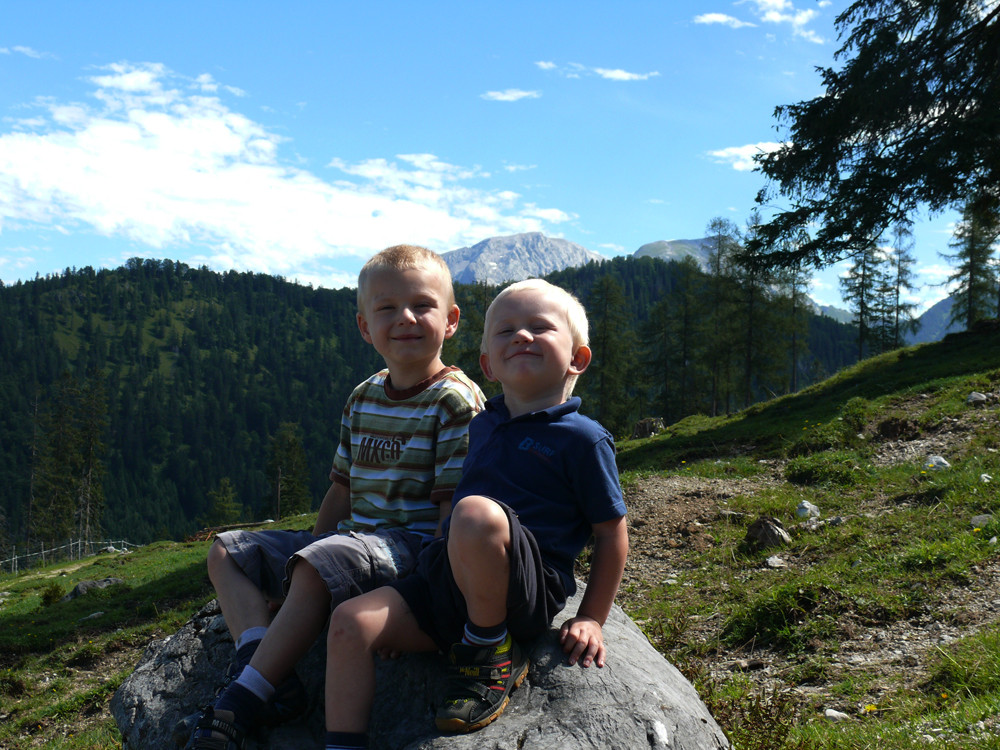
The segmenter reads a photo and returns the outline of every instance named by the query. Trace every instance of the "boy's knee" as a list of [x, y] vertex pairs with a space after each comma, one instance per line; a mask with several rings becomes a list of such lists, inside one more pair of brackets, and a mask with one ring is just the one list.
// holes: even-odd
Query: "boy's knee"
[[308, 595], [329, 603], [330, 593], [327, 584], [317, 569], [305, 559], [295, 557], [295, 562], [288, 571], [288, 594], [291, 595], [293, 591], [298, 592], [308, 592]]
[[217, 538], [209, 549], [206, 560], [208, 571], [210, 576], [230, 559], [229, 553], [224, 544]]
[[336, 607], [331, 614], [327, 636], [328, 650], [339, 648], [347, 644], [352, 646], [356, 644], [361, 634], [361, 611], [355, 604], [356, 600], [347, 600]]
[[452, 510], [451, 527], [450, 535], [457, 535], [474, 538], [488, 538], [498, 534], [502, 536], [509, 534], [509, 521], [504, 511], [497, 502], [489, 498], [481, 496], [468, 496], [461, 499]]

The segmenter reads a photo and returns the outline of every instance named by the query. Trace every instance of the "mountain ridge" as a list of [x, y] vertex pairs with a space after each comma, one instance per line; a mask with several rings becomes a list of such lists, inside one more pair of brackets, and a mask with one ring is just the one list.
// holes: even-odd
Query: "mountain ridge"
[[607, 258], [582, 246], [564, 239], [549, 237], [540, 232], [518, 234], [488, 238], [472, 246], [443, 253], [442, 257], [448, 266], [456, 283], [498, 285], [508, 282], [544, 276], [552, 272], [583, 265], [589, 262], [605, 262]]

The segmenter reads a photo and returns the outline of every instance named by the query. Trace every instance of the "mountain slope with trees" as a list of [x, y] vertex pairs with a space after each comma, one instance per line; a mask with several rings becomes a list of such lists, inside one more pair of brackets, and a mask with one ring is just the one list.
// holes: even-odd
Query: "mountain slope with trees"
[[[315, 508], [327, 487], [342, 406], [353, 387], [383, 364], [356, 332], [356, 291], [313, 289], [257, 273], [218, 273], [168, 261], [133, 259], [117, 270], [81, 269], [0, 288], [0, 487], [0, 552], [74, 538], [101, 538], [102, 533], [138, 543], [187, 535], [202, 527], [285, 516]], [[578, 294], [590, 312], [596, 364], [579, 385], [586, 409], [621, 437], [642, 416], [662, 416], [671, 421], [715, 407], [717, 413], [791, 389], [791, 356], [784, 350], [752, 371], [738, 368], [736, 360], [714, 403], [705, 388], [706, 327], [715, 321], [696, 302], [709, 277], [689, 264], [622, 258], [550, 274], [550, 280]], [[796, 369], [801, 387], [853, 361], [853, 328], [811, 314], [804, 316]], [[464, 315], [457, 336], [446, 344], [445, 358], [481, 380], [477, 362], [484, 313], [497, 288], [484, 285], [456, 285], [456, 294]], [[744, 313], [734, 308], [724, 313], [738, 322]]]

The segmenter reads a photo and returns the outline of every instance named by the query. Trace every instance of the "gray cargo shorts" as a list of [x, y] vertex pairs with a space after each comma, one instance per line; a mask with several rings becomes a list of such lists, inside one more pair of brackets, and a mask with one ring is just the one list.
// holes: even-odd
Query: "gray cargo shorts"
[[331, 594], [331, 608], [347, 599], [387, 584], [405, 576], [414, 569], [420, 549], [430, 538], [399, 528], [366, 532], [332, 532], [318, 537], [307, 531], [276, 530], [254, 531], [227, 531], [216, 535], [234, 561], [269, 599], [282, 600], [287, 593], [294, 565], [303, 560], [316, 569]]

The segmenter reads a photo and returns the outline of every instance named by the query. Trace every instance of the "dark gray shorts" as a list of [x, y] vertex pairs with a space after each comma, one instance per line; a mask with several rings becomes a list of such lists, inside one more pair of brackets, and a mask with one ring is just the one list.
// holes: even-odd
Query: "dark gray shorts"
[[[507, 604], [507, 626], [514, 640], [526, 642], [546, 632], [555, 616], [565, 605], [567, 595], [557, 572], [545, 563], [533, 534], [521, 525], [516, 513], [504, 503], [494, 500], [506, 513], [510, 527], [511, 543]], [[449, 528], [445, 537], [432, 540], [421, 552], [414, 574], [391, 584], [400, 594], [412, 612], [420, 628], [433, 639], [442, 650], [447, 651], [450, 645], [461, 640], [468, 617], [464, 598], [454, 579], [447, 551], [447, 535]]]
[[419, 552], [427, 537], [400, 528], [370, 532], [334, 532], [318, 537], [307, 531], [278, 530], [221, 532], [217, 537], [240, 568], [270, 599], [282, 599], [287, 593], [293, 568], [302, 559], [316, 569], [330, 591], [333, 606], [347, 599], [404, 577], [414, 569]]

